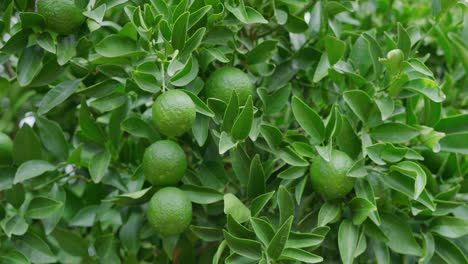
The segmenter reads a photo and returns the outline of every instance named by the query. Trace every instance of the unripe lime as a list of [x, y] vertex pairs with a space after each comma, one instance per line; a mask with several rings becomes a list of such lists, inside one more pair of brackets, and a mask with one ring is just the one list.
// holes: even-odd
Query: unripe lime
[[392, 73], [396, 73], [400, 71], [403, 65], [404, 57], [404, 53], [399, 49], [394, 49], [390, 51], [387, 54], [386, 64], [387, 64], [391, 72]]
[[75, 4], [73, 0], [37, 0], [36, 5], [36, 11], [40, 14], [45, 18], [47, 26], [52, 30], [60, 34], [67, 35], [77, 30], [80, 25], [84, 22], [85, 18], [82, 13], [82, 12]]
[[146, 179], [154, 185], [161, 186], [176, 184], [184, 175], [187, 165], [186, 157], [182, 148], [176, 143], [170, 140], [162, 140], [154, 143], [146, 149], [143, 158], [143, 171]]
[[196, 108], [191, 98], [185, 93], [179, 90], [169, 90], [160, 95], [153, 104], [152, 111], [153, 119], [159, 131], [166, 136], [179, 136], [190, 130], [195, 120], [196, 112]]
[[173, 187], [166, 187], [161, 189], [155, 193], [149, 202], [147, 212], [148, 221], [158, 232], [164, 236], [168, 236], [177, 235], [183, 232], [190, 224], [192, 217], [192, 206], [191, 202], [185, 193], [177, 188]]
[[235, 91], [238, 96], [240, 104], [243, 105], [247, 99], [249, 95], [253, 95], [254, 84], [252, 82], [249, 78], [248, 75], [239, 69], [232, 67], [223, 67], [213, 72], [209, 78], [206, 83], [205, 90], [204, 90], [206, 97], [211, 98], [216, 98], [228, 103], [230, 99], [232, 92]]
[[353, 164], [353, 160], [345, 153], [337, 150], [332, 150], [330, 161], [327, 161], [320, 156], [318, 156], [314, 159], [310, 169], [310, 176], [313, 189], [322, 195], [325, 199], [334, 199], [343, 197], [353, 189], [354, 185], [354, 178], [348, 177], [346, 174]]

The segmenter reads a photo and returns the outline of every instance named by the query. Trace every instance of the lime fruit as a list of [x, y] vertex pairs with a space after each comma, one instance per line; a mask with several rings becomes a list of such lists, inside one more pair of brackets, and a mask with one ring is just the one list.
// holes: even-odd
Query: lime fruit
[[82, 12], [75, 4], [73, 0], [37, 0], [36, 5], [36, 11], [40, 14], [45, 18], [47, 26], [52, 30], [60, 34], [67, 35], [77, 30], [80, 25], [84, 22], [85, 18], [82, 13]]
[[171, 236], [181, 234], [189, 225], [192, 218], [192, 206], [191, 202], [185, 193], [179, 189], [174, 187], [165, 187], [155, 193], [149, 202], [147, 212], [148, 221], [158, 232], [164, 236]]
[[12, 162], [13, 148], [13, 142], [8, 135], [5, 134], [0, 132], [0, 165], [7, 165], [11, 163]]
[[332, 150], [330, 161], [327, 161], [320, 156], [318, 156], [314, 159], [310, 169], [310, 176], [313, 189], [322, 195], [325, 199], [334, 199], [343, 197], [353, 189], [354, 185], [354, 178], [348, 177], [346, 172], [353, 166], [353, 161], [346, 153], [336, 150]]
[[190, 130], [195, 120], [196, 112], [196, 108], [191, 98], [185, 93], [179, 90], [169, 90], [158, 96], [152, 107], [152, 116], [158, 130], [163, 134], [167, 136], [179, 136]]
[[170, 140], [162, 140], [154, 143], [146, 149], [143, 158], [143, 171], [146, 179], [154, 185], [163, 186], [176, 184], [184, 175], [187, 165], [186, 157], [182, 148], [176, 143]]
[[248, 75], [239, 69], [232, 67], [223, 67], [213, 72], [209, 78], [206, 83], [205, 89], [205, 93], [206, 97], [219, 99], [223, 101], [227, 104], [229, 102], [232, 92], [235, 91], [238, 96], [240, 104], [245, 103], [249, 95], [253, 95], [254, 85], [249, 78]]

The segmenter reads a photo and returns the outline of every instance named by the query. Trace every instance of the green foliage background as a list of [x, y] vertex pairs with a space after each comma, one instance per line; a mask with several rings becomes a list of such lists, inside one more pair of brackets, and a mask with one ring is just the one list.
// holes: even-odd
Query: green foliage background
[[[1, 0], [0, 5], [0, 64], [0, 130], [13, 138], [13, 159], [0, 167], [0, 263], [316, 263], [468, 263], [468, 185], [466, 179], [468, 172], [468, 14], [466, 1], [448, 0], [417, 1], [385, 0], [354, 1], [268, 0], [223, 1], [217, 0], [172, 1], [156, 0], [76, 0], [87, 20], [78, 30], [67, 36], [58, 35], [47, 29], [44, 17], [34, 12], [34, 2], [27, 0]], [[197, 105], [197, 117], [191, 132], [175, 140], [186, 150], [189, 168], [179, 186], [193, 201], [193, 225], [178, 237], [162, 237], [146, 222], [146, 203], [157, 188], [145, 182], [140, 165], [145, 148], [162, 137], [151, 122], [151, 106], [158, 93], [168, 89], [183, 89]], [[328, 159], [333, 148], [346, 152], [356, 162], [346, 175], [356, 178], [354, 190], [342, 199], [327, 201], [312, 190], [308, 172], [311, 161], [318, 155]], [[234, 66], [248, 73], [256, 87], [255, 96], [243, 105], [233, 96], [228, 104], [203, 96], [204, 83], [213, 71], [223, 65]], [[395, 48], [403, 51], [403, 62], [386, 54]]]

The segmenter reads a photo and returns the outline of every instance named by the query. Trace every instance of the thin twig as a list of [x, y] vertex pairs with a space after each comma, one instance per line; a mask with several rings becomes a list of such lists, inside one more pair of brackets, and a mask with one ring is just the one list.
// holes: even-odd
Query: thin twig
[[5, 71], [10, 78], [14, 78], [16, 75], [11, 65], [11, 63], [12, 62], [8, 61], [4, 63], [3, 66], [5, 70]]

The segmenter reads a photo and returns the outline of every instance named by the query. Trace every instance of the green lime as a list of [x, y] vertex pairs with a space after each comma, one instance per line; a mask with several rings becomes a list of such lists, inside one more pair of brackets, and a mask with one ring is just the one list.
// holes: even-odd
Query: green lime
[[85, 18], [82, 13], [82, 12], [75, 4], [73, 0], [37, 0], [36, 5], [36, 11], [40, 14], [45, 18], [48, 28], [60, 34], [67, 35], [77, 30], [80, 25], [84, 22]]
[[187, 165], [186, 157], [182, 148], [176, 143], [170, 140], [162, 140], [154, 143], [146, 149], [143, 159], [143, 164], [142, 164], [145, 177], [151, 184], [160, 186], [176, 184], [184, 175]]
[[189, 225], [192, 218], [192, 206], [191, 202], [185, 193], [179, 189], [174, 187], [165, 187], [155, 193], [149, 202], [147, 212], [148, 221], [158, 232], [164, 236], [171, 236], [181, 234]]
[[179, 90], [169, 90], [158, 96], [152, 107], [152, 113], [153, 119], [159, 131], [166, 136], [179, 136], [190, 130], [195, 120], [196, 112], [196, 108], [191, 98], [185, 93]]
[[211, 98], [216, 98], [228, 103], [230, 99], [232, 92], [234, 91], [238, 94], [239, 101], [242, 105], [246, 101], [249, 95], [253, 95], [254, 89], [254, 85], [250, 79], [249, 79], [248, 75], [239, 69], [232, 67], [223, 67], [213, 72], [209, 78], [206, 83], [205, 89], [205, 93], [206, 97]]
[[330, 161], [327, 161], [320, 156], [318, 156], [314, 159], [310, 169], [310, 176], [313, 189], [322, 195], [325, 199], [331, 199], [340, 198], [344, 196], [352, 190], [354, 186], [354, 178], [348, 177], [346, 172], [353, 166], [353, 161], [346, 153], [336, 150], [332, 150]]
[[0, 132], [0, 165], [7, 165], [11, 163], [12, 162], [13, 148], [13, 142], [8, 135], [5, 134]]

